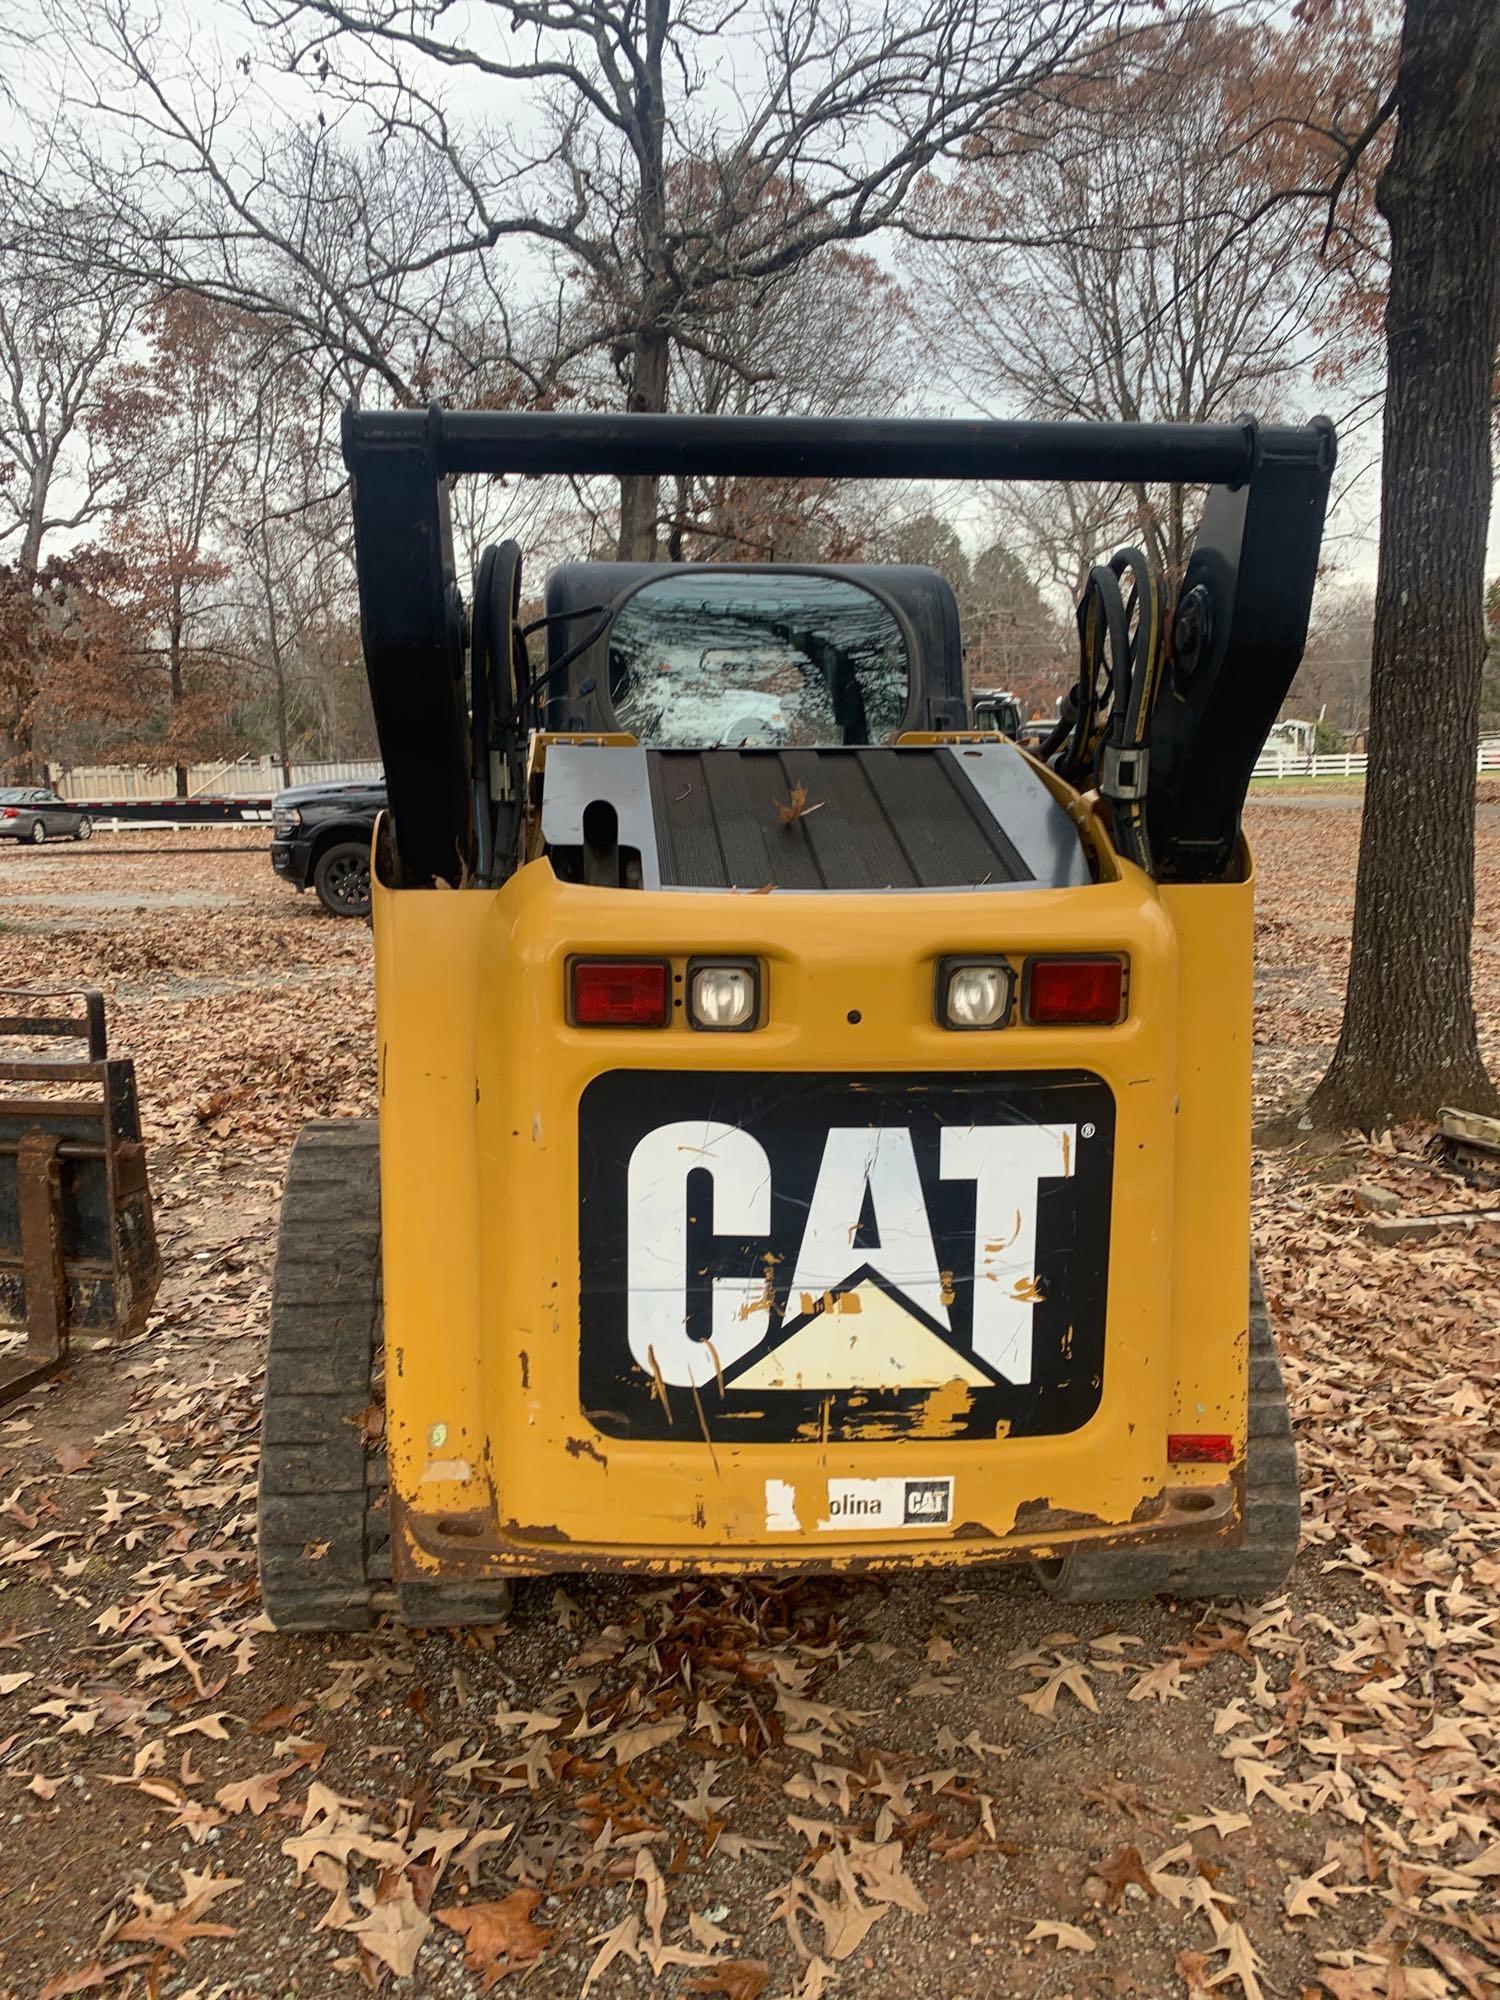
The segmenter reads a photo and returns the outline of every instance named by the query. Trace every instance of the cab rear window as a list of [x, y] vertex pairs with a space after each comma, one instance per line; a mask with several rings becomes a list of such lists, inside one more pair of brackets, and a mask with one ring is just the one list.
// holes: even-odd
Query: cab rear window
[[877, 595], [844, 579], [814, 574], [689, 570], [650, 581], [627, 599], [614, 618], [608, 644], [610, 701], [618, 724], [649, 747], [793, 747], [888, 743], [898, 733], [908, 704], [909, 670], [905, 641], [896, 615]]

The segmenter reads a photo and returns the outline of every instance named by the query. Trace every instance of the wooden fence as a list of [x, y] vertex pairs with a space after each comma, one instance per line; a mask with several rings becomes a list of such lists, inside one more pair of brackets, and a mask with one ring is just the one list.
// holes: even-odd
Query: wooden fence
[[[176, 781], [174, 770], [132, 766], [76, 767], [54, 777], [55, 787], [63, 798], [97, 801], [171, 800], [175, 797]], [[279, 759], [241, 759], [232, 764], [190, 765], [188, 772], [188, 798], [263, 798], [287, 788]], [[291, 786], [333, 782], [369, 782], [382, 777], [382, 766], [375, 760], [329, 760], [292, 763]]]

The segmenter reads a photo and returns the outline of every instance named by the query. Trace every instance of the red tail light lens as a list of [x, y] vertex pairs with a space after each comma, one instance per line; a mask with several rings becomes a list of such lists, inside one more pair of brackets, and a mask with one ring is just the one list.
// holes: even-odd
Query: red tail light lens
[[1023, 1016], [1030, 1025], [1096, 1024], [1111, 1025], [1121, 1018], [1124, 986], [1124, 962], [1118, 957], [1061, 956], [1028, 958], [1024, 974]]
[[3, 809], [3, 816], [6, 820], [17, 818], [19, 815], [17, 809], [12, 807], [7, 807]]
[[572, 962], [570, 972], [570, 1018], [576, 1026], [614, 1026], [659, 1027], [666, 1024], [670, 1007], [670, 977], [668, 964], [655, 960], [578, 960]]
[[1233, 1459], [1233, 1440], [1229, 1434], [1169, 1434], [1167, 1442], [1169, 1463], [1231, 1463]]

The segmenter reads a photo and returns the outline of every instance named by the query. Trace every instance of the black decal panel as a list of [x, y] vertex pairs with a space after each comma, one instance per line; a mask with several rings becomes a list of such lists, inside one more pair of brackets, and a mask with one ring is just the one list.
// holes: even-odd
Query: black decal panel
[[1114, 1117], [1108, 1086], [1088, 1072], [934, 1075], [616, 1071], [595, 1079], [580, 1102], [580, 1406], [610, 1436], [737, 1443], [1061, 1434], [1079, 1428], [1097, 1409], [1102, 1386]]

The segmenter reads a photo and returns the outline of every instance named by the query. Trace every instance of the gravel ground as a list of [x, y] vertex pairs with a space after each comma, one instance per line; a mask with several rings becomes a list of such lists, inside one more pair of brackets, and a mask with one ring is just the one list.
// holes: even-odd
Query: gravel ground
[[[1356, 1186], [1378, 1185], [1412, 1211], [1494, 1206], [1441, 1168], [1423, 1132], [1312, 1158], [1292, 1148], [1256, 1160], [1257, 1238], [1292, 1389], [1306, 1487], [1304, 1546], [1290, 1592], [1260, 1610], [1158, 1604], [1063, 1613], [1019, 1571], [658, 1588], [578, 1577], [523, 1586], [505, 1626], [480, 1633], [289, 1639], [268, 1632], [255, 1595], [253, 1513], [259, 1385], [279, 1178], [299, 1122], [372, 1110], [369, 935], [282, 887], [249, 834], [204, 852], [0, 849], [0, 955], [8, 983], [102, 985], [117, 1049], [136, 1056], [167, 1276], [147, 1334], [0, 1412], [0, 1996], [286, 1996], [368, 1991], [469, 1996], [507, 1978], [530, 1997], [705, 1993], [752, 1999], [1239, 1994], [1358, 2000], [1484, 1995], [1497, 1989], [1497, 1556], [1494, 1239], [1459, 1235], [1388, 1249], [1366, 1239]], [[1270, 1114], [1316, 1077], [1338, 1027], [1358, 819], [1280, 801], [1249, 811], [1261, 869], [1258, 1104]], [[1480, 816], [1482, 927], [1500, 903], [1500, 828]], [[1493, 1059], [1500, 1007], [1488, 982], [1479, 995]]]

